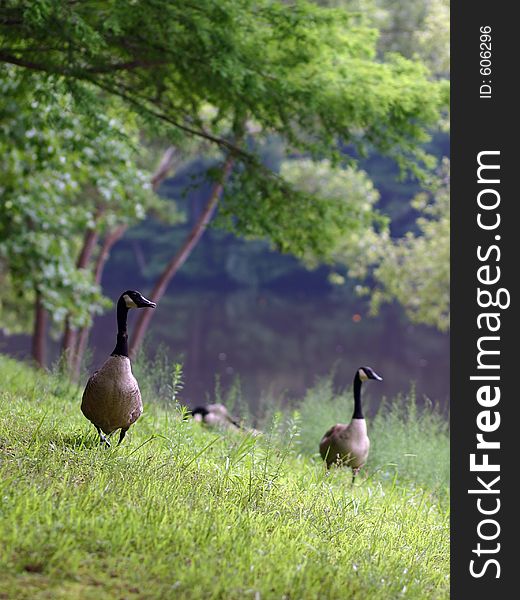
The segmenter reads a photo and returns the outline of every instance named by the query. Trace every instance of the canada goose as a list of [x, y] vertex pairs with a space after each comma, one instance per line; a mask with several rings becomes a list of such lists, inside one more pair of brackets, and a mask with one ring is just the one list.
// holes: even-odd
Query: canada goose
[[110, 446], [110, 442], [102, 432], [109, 435], [117, 429], [121, 429], [118, 445], [122, 441], [129, 427], [141, 416], [143, 409], [140, 390], [137, 382], [132, 373], [128, 350], [127, 320], [128, 310], [134, 308], [155, 308], [156, 304], [146, 299], [137, 291], [127, 290], [120, 296], [117, 305], [117, 319], [118, 329], [116, 346], [110, 356], [101, 367], [89, 378], [84, 391], [82, 399], [81, 409], [86, 418], [92, 422], [97, 430], [101, 441]]
[[226, 407], [220, 403], [198, 406], [189, 411], [194, 420], [201, 422], [211, 427], [217, 427], [221, 429], [225, 429], [242, 432], [256, 437], [262, 435], [262, 432], [254, 428], [245, 427], [230, 415]]
[[220, 403], [198, 406], [190, 411], [192, 416], [195, 420], [211, 426], [241, 430], [242, 426], [230, 415], [226, 407]]
[[327, 464], [327, 469], [334, 463], [345, 464], [351, 467], [353, 472], [352, 484], [361, 467], [365, 464], [369, 451], [370, 443], [367, 433], [366, 422], [363, 415], [361, 403], [361, 390], [362, 382], [371, 379], [382, 381], [382, 378], [369, 367], [360, 367], [356, 372], [353, 383], [354, 403], [354, 411], [351, 424], [336, 424], [325, 433], [319, 445], [320, 454]]

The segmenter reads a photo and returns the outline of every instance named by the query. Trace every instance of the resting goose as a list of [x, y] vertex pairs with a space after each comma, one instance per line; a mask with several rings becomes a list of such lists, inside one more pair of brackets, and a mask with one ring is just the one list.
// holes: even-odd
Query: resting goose
[[320, 453], [328, 468], [334, 463], [347, 465], [351, 467], [353, 472], [352, 484], [357, 474], [368, 458], [370, 443], [367, 433], [366, 422], [363, 415], [361, 403], [361, 390], [362, 382], [371, 379], [382, 381], [382, 378], [369, 367], [360, 367], [356, 372], [353, 383], [354, 403], [354, 412], [350, 424], [336, 424], [324, 434], [319, 446]]
[[128, 290], [121, 294], [117, 304], [117, 319], [118, 329], [116, 345], [111, 355], [100, 368], [89, 378], [84, 391], [82, 399], [81, 409], [86, 418], [92, 422], [97, 430], [101, 441], [110, 446], [110, 442], [104, 434], [109, 435], [120, 428], [119, 444], [123, 439], [130, 426], [141, 416], [143, 408], [140, 390], [137, 381], [132, 373], [130, 360], [128, 356], [128, 344], [127, 321], [128, 310], [134, 308], [155, 308], [156, 304], [146, 299], [137, 291]]
[[234, 429], [238, 430], [242, 429], [241, 425], [230, 415], [226, 407], [220, 403], [198, 406], [190, 411], [193, 418], [197, 421], [202, 422], [207, 425]]
[[221, 429], [226, 429], [246, 433], [257, 437], [263, 433], [253, 428], [249, 428], [244, 426], [230, 415], [224, 404], [216, 403], [196, 407], [190, 410], [191, 415], [195, 420], [211, 427], [217, 427]]

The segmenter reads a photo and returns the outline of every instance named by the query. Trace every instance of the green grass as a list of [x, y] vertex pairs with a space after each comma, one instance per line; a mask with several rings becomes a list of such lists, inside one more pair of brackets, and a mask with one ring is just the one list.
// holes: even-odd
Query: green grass
[[56, 376], [37, 373], [19, 363], [0, 357], [0, 574], [0, 599], [125, 599], [180, 598], [376, 599], [409, 598], [432, 599], [449, 597], [449, 561], [448, 434], [438, 415], [389, 406], [369, 424], [374, 456], [352, 489], [347, 469], [334, 469], [327, 473], [314, 451], [325, 428], [337, 420], [332, 412], [341, 408], [343, 418], [349, 396], [336, 398], [321, 386], [308, 394], [297, 415], [278, 418], [260, 439], [238, 434], [216, 434], [189, 420], [182, 420], [179, 408], [163, 408], [148, 399], [143, 417], [132, 427], [122, 446], [105, 449], [98, 445], [94, 430], [79, 412], [80, 392]]
[[[384, 402], [373, 419], [367, 417], [369, 437], [371, 441], [369, 470], [381, 480], [390, 479], [408, 485], [417, 484], [429, 489], [434, 489], [440, 494], [448, 494], [450, 466], [448, 428], [446, 416], [442, 416], [439, 411], [427, 403], [425, 409], [419, 410], [416, 403], [415, 394], [413, 389], [406, 395], [395, 399], [391, 402]], [[317, 442], [328, 428], [335, 423], [348, 422], [353, 409], [352, 389], [338, 395], [333, 392], [330, 378], [323, 378], [307, 394], [299, 408], [302, 422], [302, 450], [309, 454], [317, 451]], [[378, 383], [366, 382], [362, 393], [370, 401], [370, 394], [378, 391]]]

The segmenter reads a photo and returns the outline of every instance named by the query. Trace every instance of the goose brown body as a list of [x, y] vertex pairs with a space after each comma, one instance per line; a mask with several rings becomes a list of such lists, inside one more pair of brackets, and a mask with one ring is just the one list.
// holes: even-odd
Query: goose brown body
[[102, 366], [88, 379], [82, 398], [81, 409], [85, 417], [93, 423], [97, 430], [102, 442], [110, 445], [109, 441], [103, 434], [109, 435], [118, 429], [121, 429], [119, 444], [123, 439], [127, 430], [141, 416], [143, 409], [141, 394], [137, 381], [132, 372], [131, 364], [128, 353], [127, 314], [131, 308], [155, 308], [156, 304], [143, 297], [138, 291], [129, 290], [120, 295], [117, 305], [117, 320], [118, 328], [116, 345], [112, 353]]
[[205, 423], [206, 425], [218, 427], [222, 428], [241, 429], [240, 425], [229, 413], [226, 407], [220, 403], [215, 403], [196, 407], [191, 411], [193, 418], [197, 421]]
[[380, 381], [383, 379], [369, 367], [360, 367], [356, 372], [353, 383], [354, 401], [354, 411], [351, 422], [347, 424], [336, 424], [325, 433], [319, 445], [320, 455], [326, 463], [328, 468], [335, 464], [348, 466], [352, 468], [353, 474], [353, 481], [360, 468], [366, 463], [369, 454], [370, 442], [367, 433], [367, 426], [364, 417], [361, 404], [361, 390], [362, 382], [371, 379]]
[[124, 356], [110, 356], [100, 369], [91, 376], [86, 385], [82, 399], [81, 409], [86, 418], [108, 435], [118, 429], [127, 429], [141, 416], [143, 409], [141, 394], [137, 381], [132, 373], [130, 359]]
[[195, 420], [211, 427], [215, 427], [221, 429], [226, 429], [234, 431], [248, 433], [254, 436], [261, 435], [261, 432], [253, 428], [249, 428], [242, 425], [238, 420], [231, 416], [226, 406], [220, 403], [215, 403], [202, 406], [198, 406], [190, 411]]
[[365, 464], [368, 457], [370, 446], [365, 419], [355, 419], [349, 424], [336, 424], [324, 434], [319, 447], [321, 456], [326, 462], [328, 467], [335, 463], [346, 465], [358, 470]]

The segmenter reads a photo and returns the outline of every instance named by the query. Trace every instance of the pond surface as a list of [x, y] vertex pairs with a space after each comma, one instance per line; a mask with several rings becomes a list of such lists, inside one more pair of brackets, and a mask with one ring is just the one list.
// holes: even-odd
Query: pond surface
[[[245, 291], [224, 292], [210, 291], [182, 291], [171, 289], [157, 307], [147, 338], [146, 353], [151, 356], [158, 346], [172, 359], [183, 362], [184, 387], [179, 399], [190, 406], [215, 400], [216, 376], [224, 396], [239, 378], [242, 396], [254, 414], [271, 398], [287, 402], [303, 397], [307, 389], [313, 386], [318, 378], [334, 372], [333, 380], [336, 390], [350, 385], [356, 369], [363, 365], [371, 366], [385, 379], [381, 385], [367, 387], [366, 393], [377, 405], [383, 396], [389, 398], [408, 391], [413, 382], [419, 402], [426, 397], [446, 409], [449, 402], [449, 336], [428, 327], [410, 325], [397, 307], [388, 307], [377, 317], [368, 317], [364, 303], [332, 292], [307, 293], [301, 292]], [[100, 366], [115, 345], [116, 323], [114, 310], [97, 319], [90, 340], [92, 370]], [[2, 339], [1, 350], [20, 355], [29, 352], [28, 338]], [[130, 311], [129, 330], [131, 336], [136, 313]]]
[[[313, 386], [319, 376], [325, 376], [334, 370], [334, 384], [338, 389], [350, 385], [357, 367], [364, 365], [371, 366], [384, 377], [384, 383], [372, 395], [391, 397], [408, 391], [413, 381], [419, 401], [426, 397], [446, 408], [449, 401], [449, 336], [428, 327], [410, 325], [399, 309], [390, 306], [376, 318], [367, 316], [365, 304], [329, 292], [308, 294], [300, 292], [244, 291], [234, 292], [172, 291], [158, 304], [148, 336], [147, 353], [151, 354], [155, 346], [166, 348], [169, 357], [183, 362], [184, 382], [182, 400], [191, 406], [214, 399], [217, 375], [224, 395], [239, 377], [242, 394], [254, 413], [258, 404], [267, 397], [291, 399], [302, 398], [308, 388]], [[115, 342], [115, 315], [109, 314], [99, 319], [93, 331], [94, 365], [100, 364]], [[130, 313], [129, 331], [131, 336], [134, 315]]]

